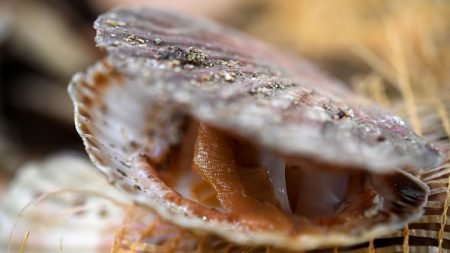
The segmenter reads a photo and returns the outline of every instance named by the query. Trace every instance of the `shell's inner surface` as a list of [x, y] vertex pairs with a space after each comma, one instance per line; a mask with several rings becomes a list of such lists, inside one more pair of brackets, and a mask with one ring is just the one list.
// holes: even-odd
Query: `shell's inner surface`
[[363, 176], [359, 173], [343, 172], [334, 173], [320, 171], [304, 170], [295, 166], [287, 168], [288, 190], [289, 201], [292, 212], [301, 215], [312, 217], [331, 216], [335, 215], [340, 211], [340, 207], [349, 201], [355, 194], [363, 192], [364, 180]]
[[[287, 157], [257, 146], [250, 140], [231, 134], [202, 122], [187, 118], [185, 132], [179, 145], [172, 149], [172, 153], [168, 152], [168, 157], [176, 161], [173, 165], [159, 170], [161, 177], [171, 188], [178, 189], [183, 196], [203, 205], [225, 213], [253, 228], [285, 230], [298, 233], [307, 230], [316, 230], [321, 228], [346, 226], [348, 220], [357, 217], [369, 218], [391, 210], [393, 204], [405, 207], [409, 204], [399, 203], [396, 198], [398, 189], [394, 188], [404, 184], [411, 192], [408, 196], [417, 199], [426, 199], [427, 189], [420, 183], [414, 182], [405, 174], [398, 172], [386, 175], [378, 175], [352, 168], [334, 169], [335, 165], [309, 159], [293, 158]], [[410, 201], [409, 205], [415, 205], [414, 201]]]
[[[261, 214], [261, 219], [270, 220], [278, 215], [280, 218], [289, 213], [312, 218], [336, 215], [340, 206], [347, 198], [359, 192], [363, 192], [364, 181], [361, 174], [357, 172], [335, 172], [317, 171], [312, 168], [304, 168], [300, 165], [287, 163], [284, 159], [266, 151], [262, 153], [255, 147], [248, 143], [234, 139], [226, 134], [204, 124], [200, 124], [195, 149], [195, 155], [193, 161], [193, 170], [212, 186], [221, 205], [233, 212], [242, 214], [249, 213]], [[276, 161], [269, 163], [262, 162], [271, 159]]]

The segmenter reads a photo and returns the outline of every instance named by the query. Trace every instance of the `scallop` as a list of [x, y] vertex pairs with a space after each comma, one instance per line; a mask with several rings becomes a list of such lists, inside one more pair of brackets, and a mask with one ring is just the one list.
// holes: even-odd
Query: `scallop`
[[95, 23], [97, 45], [107, 51], [108, 55], [87, 70], [74, 76], [68, 89], [75, 107], [76, 128], [93, 163], [116, 186], [121, 189], [136, 203], [155, 212], [165, 220], [199, 234], [215, 234], [235, 243], [246, 245], [266, 245], [289, 250], [304, 250], [355, 244], [396, 230], [421, 216], [429, 194], [429, 188], [416, 174], [433, 174], [436, 170], [428, 170], [442, 163], [443, 157], [439, 150], [412, 131], [403, 120], [353, 93], [346, 85], [327, 76], [306, 61], [278, 51], [259, 41], [210, 21], [144, 8], [120, 8], [100, 16]]

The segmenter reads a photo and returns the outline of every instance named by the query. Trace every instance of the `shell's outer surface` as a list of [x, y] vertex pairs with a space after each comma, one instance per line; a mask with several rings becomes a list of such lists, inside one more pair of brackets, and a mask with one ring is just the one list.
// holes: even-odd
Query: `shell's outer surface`
[[[109, 251], [114, 239], [114, 231], [119, 229], [125, 216], [125, 210], [106, 199], [91, 194], [93, 192], [113, 199], [124, 204], [130, 204], [129, 199], [109, 184], [101, 174], [94, 170], [88, 160], [77, 155], [69, 154], [60, 154], [42, 161], [32, 161], [23, 166], [15, 179], [10, 184], [0, 200], [0, 252], [7, 252], [8, 245], [10, 245], [10, 252], [19, 252], [19, 248], [23, 245], [27, 252], [84, 252], [89, 253]], [[28, 240], [24, 239], [29, 232]]]
[[189, 195], [189, 174], [190, 168], [186, 168], [184, 179], [170, 186], [161, 179], [158, 168], [151, 162], [153, 158], [165, 153], [169, 147], [179, 141], [181, 134], [182, 119], [187, 115], [168, 104], [163, 105], [134, 80], [118, 73], [108, 60], [104, 60], [91, 67], [86, 74], [78, 74], [74, 77], [69, 90], [75, 105], [75, 117], [77, 129], [83, 140], [87, 151], [95, 165], [108, 176], [109, 180], [129, 194], [132, 199], [141, 205], [149, 207], [157, 212], [161, 217], [182, 227], [189, 228], [198, 233], [207, 231], [241, 244], [261, 244], [293, 249], [309, 249], [326, 246], [354, 244], [402, 227], [405, 223], [418, 218], [426, 201], [428, 191], [428, 187], [410, 175], [399, 170], [391, 175], [373, 176], [374, 186], [382, 188], [384, 202], [375, 199], [368, 209], [357, 211], [350, 215], [341, 217], [343, 223], [331, 224], [325, 226], [313, 225], [311, 230], [299, 231], [291, 231], [272, 229], [255, 229], [238, 216], [202, 205], [189, 199], [196, 199]]
[[308, 157], [344, 167], [364, 168], [377, 172], [384, 172], [406, 167], [426, 168], [438, 165], [442, 158], [438, 150], [411, 131], [401, 119], [372, 106], [357, 96], [340, 83], [323, 75], [307, 62], [283, 55], [255, 40], [206, 20], [201, 20], [149, 9], [117, 9], [102, 16], [94, 23], [97, 30], [97, 44], [108, 51], [117, 69], [145, 86], [149, 94], [167, 104], [172, 104], [202, 121], [245, 137], [265, 147], [287, 156]]

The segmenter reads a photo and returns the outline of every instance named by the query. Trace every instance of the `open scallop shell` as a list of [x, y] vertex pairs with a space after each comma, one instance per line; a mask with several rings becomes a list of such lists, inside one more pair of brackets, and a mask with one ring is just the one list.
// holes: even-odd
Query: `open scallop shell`
[[[357, 243], [394, 230], [419, 217], [429, 194], [428, 187], [417, 178], [402, 169], [421, 171], [439, 164], [442, 158], [439, 151], [411, 131], [402, 120], [379, 109], [354, 94], [343, 85], [323, 75], [308, 63], [277, 53], [261, 43], [236, 32], [209, 22], [152, 10], [120, 9], [100, 17], [96, 23], [98, 45], [108, 50], [110, 56], [90, 68], [86, 74], [78, 74], [73, 78], [69, 91], [75, 106], [76, 127], [94, 164], [117, 186], [125, 191], [134, 201], [155, 211], [166, 220], [199, 233], [214, 233], [241, 244], [269, 245], [296, 250]], [[268, 170], [262, 177], [248, 169], [239, 171], [239, 180], [231, 179], [230, 173], [236, 164], [238, 153], [258, 153], [260, 165]], [[255, 180], [260, 188], [245, 189], [244, 208], [234, 205], [234, 199], [221, 196]], [[200, 183], [207, 183], [204, 192], [213, 193], [220, 204], [203, 201], [195, 191]], [[301, 214], [296, 212], [290, 199], [291, 191], [287, 185], [299, 187], [295, 194]], [[316, 217], [312, 210], [320, 210], [324, 204], [328, 213], [323, 217]], [[299, 168], [306, 168], [298, 182], [296, 174]], [[283, 174], [287, 167], [293, 167], [290, 177]], [[349, 181], [356, 182], [357, 190], [350, 190]], [[258, 194], [274, 197], [270, 199], [256, 199]], [[225, 154], [227, 148], [233, 149], [231, 158]], [[238, 152], [231, 143], [245, 147]], [[273, 196], [263, 191], [273, 189]], [[228, 190], [218, 189], [220, 183]]]

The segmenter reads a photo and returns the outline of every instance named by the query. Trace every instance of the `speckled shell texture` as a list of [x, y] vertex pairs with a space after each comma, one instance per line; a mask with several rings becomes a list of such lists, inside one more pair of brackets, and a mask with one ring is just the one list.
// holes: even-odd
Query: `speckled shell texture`
[[[76, 127], [83, 140], [90, 158], [112, 183], [125, 191], [134, 201], [155, 211], [163, 218], [198, 233], [214, 233], [241, 244], [261, 244], [297, 250], [329, 246], [354, 244], [394, 230], [419, 217], [428, 195], [428, 187], [415, 177], [400, 169], [413, 168], [418, 171], [437, 165], [442, 158], [438, 150], [412, 132], [402, 120], [377, 108], [364, 99], [356, 96], [342, 84], [325, 76], [307, 62], [286, 56], [255, 40], [211, 22], [148, 9], [118, 9], [101, 16], [94, 25], [98, 32], [97, 43], [108, 51], [109, 56], [92, 67], [85, 73], [79, 73], [73, 78], [69, 91], [75, 106]], [[172, 188], [162, 181], [152, 160], [178, 143], [183, 135], [182, 125], [186, 118], [193, 118], [237, 135], [284, 157], [315, 161], [330, 165], [328, 169], [357, 169], [369, 172], [388, 198], [373, 204], [373, 208], [354, 217], [347, 217], [343, 224], [296, 233], [271, 229], [256, 229], [242, 224], [239, 219], [228, 213], [207, 207], [193, 201], [182, 181]], [[185, 179], [189, 180], [190, 174], [186, 172]]]
[[288, 155], [309, 156], [334, 164], [371, 169], [378, 172], [411, 166], [422, 168], [436, 166], [441, 160], [438, 151], [412, 132], [401, 119], [377, 108], [353, 93], [341, 83], [326, 76], [307, 62], [278, 52], [260, 42], [239, 33], [206, 20], [195, 19], [151, 10], [120, 9], [101, 16], [95, 23], [97, 45], [106, 49], [113, 58], [112, 64], [147, 87], [148, 92], [163, 101], [176, 104], [196, 117], [218, 127], [236, 132], [265, 146]]

